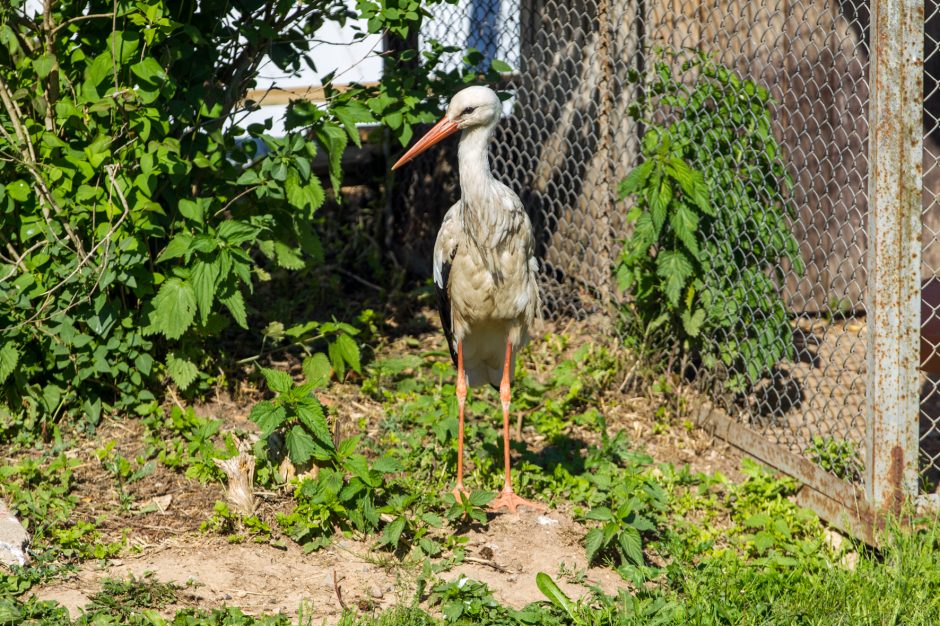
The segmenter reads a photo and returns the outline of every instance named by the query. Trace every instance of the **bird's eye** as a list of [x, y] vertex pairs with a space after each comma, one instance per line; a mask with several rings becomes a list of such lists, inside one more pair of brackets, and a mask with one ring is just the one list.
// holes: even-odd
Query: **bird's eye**
[[473, 113], [476, 107], [466, 107], [463, 111], [461, 115], [468, 115]]

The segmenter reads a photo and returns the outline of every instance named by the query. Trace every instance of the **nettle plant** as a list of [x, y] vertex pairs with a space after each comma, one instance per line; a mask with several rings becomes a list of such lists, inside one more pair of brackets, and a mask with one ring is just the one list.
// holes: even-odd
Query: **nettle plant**
[[780, 158], [780, 149], [771, 132], [771, 98], [766, 90], [699, 52], [676, 67], [676, 53], [664, 53], [647, 76], [633, 75], [632, 80], [642, 84], [642, 95], [630, 106], [629, 115], [646, 126], [641, 149], [643, 162], [620, 183], [619, 196], [634, 200], [627, 216], [634, 230], [625, 240], [615, 271], [621, 289], [629, 293], [626, 316], [635, 347], [666, 352], [665, 364], [687, 356], [700, 359], [705, 368], [722, 371], [725, 390], [743, 393], [782, 360], [795, 356], [787, 310], [780, 294], [784, 261], [798, 273], [804, 268], [789, 224], [795, 213], [788, 196], [792, 183]]

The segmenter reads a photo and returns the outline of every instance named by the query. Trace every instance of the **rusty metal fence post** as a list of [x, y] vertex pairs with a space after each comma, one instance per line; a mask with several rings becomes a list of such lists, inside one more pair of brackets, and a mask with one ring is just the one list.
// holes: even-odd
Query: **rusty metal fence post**
[[871, 37], [869, 127], [869, 175], [868, 316], [869, 338], [868, 359], [866, 496], [874, 509], [898, 511], [905, 499], [917, 496], [920, 302], [923, 102], [924, 0], [871, 0]]

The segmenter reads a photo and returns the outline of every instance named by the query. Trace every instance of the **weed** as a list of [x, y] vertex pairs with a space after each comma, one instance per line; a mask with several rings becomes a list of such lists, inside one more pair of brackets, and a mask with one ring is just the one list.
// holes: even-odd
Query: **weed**
[[117, 617], [124, 621], [128, 620], [130, 616], [144, 609], [159, 609], [177, 600], [177, 586], [172, 583], [164, 583], [157, 580], [152, 572], [145, 572], [141, 578], [135, 578], [132, 574], [127, 581], [111, 579], [107, 579], [102, 582], [102, 590], [92, 596], [88, 611], [92, 616], [102, 613], [112, 617]]
[[452, 495], [446, 496], [453, 502], [447, 511], [447, 519], [453, 523], [468, 524], [475, 522], [479, 524], [485, 524], [487, 520], [486, 505], [496, 497], [497, 493], [492, 491], [474, 491], [468, 496], [462, 493], [458, 499]]
[[118, 492], [122, 510], [129, 511], [133, 503], [133, 497], [125, 488], [129, 485], [152, 474], [156, 467], [156, 462], [152, 460], [147, 461], [142, 457], [138, 457], [134, 463], [114, 450], [117, 442], [112, 440], [96, 451], [96, 456], [104, 469], [114, 477], [116, 488]]
[[832, 437], [823, 437], [816, 435], [804, 452], [805, 456], [825, 470], [830, 472], [843, 479], [852, 482], [859, 482], [864, 466], [859, 453], [852, 442], [839, 440]]
[[212, 532], [226, 536], [230, 543], [239, 543], [248, 538], [255, 542], [260, 543], [271, 542], [273, 535], [271, 529], [265, 522], [255, 515], [244, 516], [232, 511], [225, 501], [217, 501], [214, 506], [213, 515], [200, 525], [200, 530], [204, 532]]
[[11, 466], [0, 467], [0, 491], [8, 500], [10, 506], [31, 533], [32, 551], [41, 551], [45, 560], [60, 559], [100, 558], [116, 554], [123, 545], [123, 541], [102, 544], [97, 526], [92, 522], [74, 519], [72, 513], [78, 502], [77, 498], [72, 492], [76, 483], [72, 470], [80, 461], [60, 455], [47, 462], [43, 459], [28, 459]]
[[145, 440], [147, 444], [146, 457], [155, 458], [169, 468], [184, 471], [187, 477], [197, 479], [203, 482], [221, 480], [222, 474], [212, 461], [216, 458], [226, 458], [234, 456], [237, 452], [235, 439], [231, 433], [225, 433], [222, 437], [223, 448], [216, 447], [215, 442], [219, 435], [222, 424], [220, 420], [198, 416], [192, 406], [185, 409], [173, 406], [168, 413], [156, 412], [144, 419], [146, 429]]
[[626, 309], [628, 344], [667, 372], [688, 356], [700, 359], [705, 368], [724, 372], [724, 389], [737, 393], [745, 391], [780, 360], [794, 356], [786, 308], [777, 288], [782, 280], [780, 261], [786, 259], [798, 274], [803, 266], [788, 221], [795, 213], [789, 198], [790, 181], [771, 130], [771, 99], [767, 90], [701, 52], [693, 51], [680, 66], [682, 52], [666, 52], [653, 61], [650, 73], [633, 73], [632, 82], [645, 86], [629, 110], [632, 118], [646, 126], [641, 148], [643, 160], [620, 184], [620, 197], [636, 197], [626, 217], [633, 225], [632, 233], [626, 238], [616, 271], [620, 289], [630, 292], [631, 300]]

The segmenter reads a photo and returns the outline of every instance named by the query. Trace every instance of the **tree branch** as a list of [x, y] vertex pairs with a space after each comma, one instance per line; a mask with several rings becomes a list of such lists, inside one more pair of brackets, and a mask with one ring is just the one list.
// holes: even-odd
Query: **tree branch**
[[66, 27], [72, 24], [83, 20], [105, 18], [113, 18], [115, 14], [112, 12], [107, 13], [91, 14], [77, 16], [63, 22], [56, 26], [52, 31], [53, 34]]

